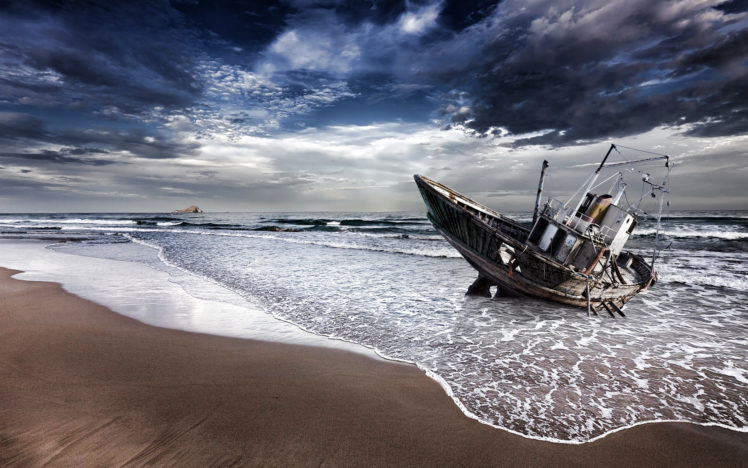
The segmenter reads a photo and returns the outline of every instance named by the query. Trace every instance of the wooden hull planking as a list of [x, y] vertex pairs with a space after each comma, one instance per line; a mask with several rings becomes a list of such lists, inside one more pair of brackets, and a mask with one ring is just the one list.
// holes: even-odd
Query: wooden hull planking
[[594, 307], [612, 303], [620, 307], [646, 287], [652, 274], [649, 267], [640, 256], [631, 254], [633, 261], [631, 268], [626, 269], [624, 276], [631, 280], [627, 283], [603, 280], [602, 275], [597, 277], [584, 275], [569, 268], [528, 247], [525, 243], [529, 234], [528, 228], [438, 183], [421, 176], [413, 176], [427, 207], [429, 220], [445, 238], [481, 275], [499, 288], [502, 294], [530, 296], [579, 307], [587, 307], [587, 290], [589, 286], [590, 304]]

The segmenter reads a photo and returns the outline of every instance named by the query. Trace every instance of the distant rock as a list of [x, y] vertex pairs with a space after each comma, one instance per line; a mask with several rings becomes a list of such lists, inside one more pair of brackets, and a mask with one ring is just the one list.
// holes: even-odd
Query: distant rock
[[175, 214], [180, 213], [203, 213], [203, 210], [202, 210], [198, 207], [194, 205], [191, 206], [185, 209], [179, 209], [171, 212]]

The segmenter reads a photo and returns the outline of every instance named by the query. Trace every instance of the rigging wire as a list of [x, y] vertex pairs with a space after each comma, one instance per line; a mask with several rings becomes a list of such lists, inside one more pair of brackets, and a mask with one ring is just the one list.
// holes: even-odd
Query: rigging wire
[[636, 148], [626, 146], [622, 145], [616, 144], [616, 147], [618, 147], [640, 152], [654, 155], [659, 156], [668, 156], [668, 155], [661, 153], [653, 152]]
[[623, 176], [622, 175], [620, 171], [618, 172], [617, 172], [612, 175], [591, 188], [590, 190], [596, 189], [605, 183], [611, 180], [615, 177]]
[[[629, 163], [631, 167], [629, 169], [630, 172], [637, 172], [641, 174], [644, 174], [643, 170], [640, 167], [638, 163], [632, 162], [630, 163]], [[620, 155], [621, 159], [624, 159], [622, 162], [627, 162], [624, 158], [624, 155], [618, 150], [618, 146], [621, 146], [623, 148], [632, 149], [634, 148], [629, 148], [625, 146], [617, 145], [616, 144], [615, 150], [618, 155]]]
[[[651, 271], [654, 276], [654, 269], [662, 224], [663, 207], [666, 197], [669, 192], [669, 178], [672, 167], [669, 156], [664, 154], [621, 145], [612, 145], [612, 149], [619, 155], [615, 157], [623, 160], [615, 165], [628, 164], [628, 172], [641, 174], [641, 191], [639, 200], [632, 206], [624, 189], [623, 194], [626, 203], [631, 211], [636, 214], [654, 218], [656, 220], [655, 239], [652, 251]], [[627, 161], [619, 148], [645, 153], [666, 158], [666, 174], [659, 185], [650, 181], [651, 173], [643, 171], [640, 166], [651, 161], [646, 159], [638, 163], [634, 161]], [[656, 191], [660, 192], [659, 208], [655, 216], [641, 208], [646, 196], [657, 197]], [[623, 171], [618, 171], [593, 187], [588, 188], [591, 190], [599, 187], [617, 176], [625, 184]], [[594, 176], [594, 173], [563, 205], [563, 209], [577, 196], [584, 186], [591, 184], [590, 178]], [[670, 204], [667, 200], [667, 212], [669, 216]]]

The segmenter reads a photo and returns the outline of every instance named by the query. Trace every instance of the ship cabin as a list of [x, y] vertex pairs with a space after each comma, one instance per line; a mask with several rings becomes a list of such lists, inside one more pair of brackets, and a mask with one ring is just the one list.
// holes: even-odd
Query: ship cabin
[[622, 267], [629, 267], [632, 259], [621, 252], [637, 223], [637, 219], [629, 212], [617, 205], [624, 191], [624, 184], [619, 184], [613, 194], [598, 195], [589, 192], [581, 199], [576, 211], [555, 199], [549, 199], [543, 210], [538, 214], [528, 238], [528, 245], [545, 256], [573, 270], [587, 275], [601, 272], [603, 268], [600, 261], [603, 256], [612, 258]]

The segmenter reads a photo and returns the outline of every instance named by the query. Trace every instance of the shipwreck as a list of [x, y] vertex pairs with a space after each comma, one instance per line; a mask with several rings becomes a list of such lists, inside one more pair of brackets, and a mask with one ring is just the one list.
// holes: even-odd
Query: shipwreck
[[[415, 175], [414, 179], [426, 204], [428, 218], [435, 228], [479, 273], [467, 293], [491, 297], [490, 286], [498, 286], [497, 295], [529, 296], [585, 308], [588, 314], [603, 311], [624, 316], [623, 306], [638, 293], [652, 286], [657, 280], [655, 262], [659, 253], [657, 246], [665, 196], [669, 193], [670, 158], [666, 155], [651, 153], [646, 158], [607, 163], [613, 151], [621, 155], [619, 148], [635, 149], [612, 144], [602, 161], [573, 195], [565, 203], [550, 197], [540, 208], [548, 162], [543, 162], [532, 224], [522, 224], [424, 176]], [[659, 197], [655, 241], [651, 256], [623, 250], [644, 212], [641, 208], [642, 201]], [[623, 170], [639, 173], [642, 185], [641, 198], [631, 205], [625, 197], [626, 185]], [[653, 164], [661, 165], [664, 160], [664, 179], [657, 183], [640, 167]], [[609, 192], [595, 193], [595, 189], [612, 180]], [[596, 185], [603, 170], [614, 169], [613, 174]]]

